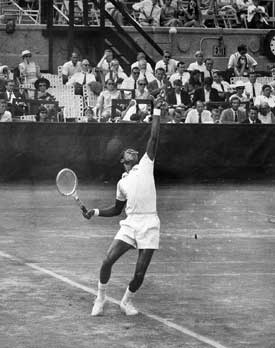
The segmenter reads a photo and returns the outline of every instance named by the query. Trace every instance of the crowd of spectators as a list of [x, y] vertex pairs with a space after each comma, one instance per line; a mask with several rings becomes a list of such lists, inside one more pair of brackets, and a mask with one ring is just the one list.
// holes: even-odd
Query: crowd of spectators
[[[75, 95], [83, 97], [84, 85], [94, 97], [94, 104], [85, 104], [85, 113], [89, 122], [150, 122], [152, 109], [156, 105], [162, 109], [162, 122], [175, 123], [263, 123], [271, 124], [275, 122], [275, 67], [271, 67], [264, 77], [259, 77], [257, 70], [257, 61], [247, 53], [247, 47], [242, 43], [235, 52], [230, 55], [226, 70], [220, 71], [215, 68], [215, 61], [211, 58], [205, 57], [202, 51], [195, 52], [194, 61], [187, 66], [184, 61], [174, 59], [168, 51], [164, 51], [163, 56], [153, 67], [146, 61], [145, 55], [140, 51], [137, 55], [137, 60], [131, 64], [131, 73], [127, 75], [111, 50], [106, 50], [96, 67], [92, 67], [88, 59], [80, 59], [76, 52], [72, 53], [71, 59], [64, 63], [61, 70], [63, 84], [58, 88], [62, 89], [70, 85]], [[33, 59], [31, 51], [25, 50], [21, 53], [22, 62], [13, 71], [13, 79], [8, 66], [0, 66], [0, 122], [16, 120], [17, 116], [25, 115], [27, 111], [27, 101], [32, 100], [32, 105], [35, 109], [35, 120], [40, 122], [63, 121], [62, 105], [58, 105], [59, 101], [51, 92], [49, 80], [42, 75], [38, 65]], [[47, 104], [55, 106], [56, 115], [52, 118]]]

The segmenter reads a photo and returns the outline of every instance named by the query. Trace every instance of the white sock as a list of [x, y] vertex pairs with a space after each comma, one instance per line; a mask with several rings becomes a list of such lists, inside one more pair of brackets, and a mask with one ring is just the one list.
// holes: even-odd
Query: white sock
[[106, 296], [106, 292], [107, 284], [102, 284], [99, 280], [98, 282], [98, 289], [97, 298], [101, 300], [104, 300]]
[[131, 292], [129, 289], [129, 288], [128, 286], [121, 301], [122, 302], [126, 304], [128, 301], [134, 297], [135, 293]]

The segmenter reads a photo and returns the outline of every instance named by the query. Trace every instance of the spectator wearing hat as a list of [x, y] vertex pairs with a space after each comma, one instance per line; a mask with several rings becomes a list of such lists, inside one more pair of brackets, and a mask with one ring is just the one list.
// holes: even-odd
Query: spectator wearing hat
[[71, 56], [71, 60], [67, 62], [66, 61], [62, 67], [62, 74], [63, 84], [66, 84], [70, 78], [75, 74], [73, 73], [80, 72], [81, 70], [81, 62], [77, 53], [75, 52], [73, 52]]
[[163, 58], [157, 62], [155, 67], [155, 71], [159, 68], [163, 68], [167, 77], [169, 77], [176, 72], [178, 61], [172, 58], [171, 59], [171, 54], [169, 51], [165, 50], [163, 54]]
[[231, 101], [231, 99], [237, 97], [240, 101], [241, 104], [244, 103], [248, 102], [250, 100], [247, 97], [246, 93], [245, 95], [245, 83], [243, 81], [239, 80], [232, 86], [235, 90], [235, 92], [234, 94], [230, 96], [229, 101]]
[[197, 101], [202, 101], [206, 103], [213, 102], [218, 102], [223, 100], [219, 97], [218, 91], [214, 88], [212, 88], [212, 85], [213, 81], [210, 77], [206, 77], [203, 84], [203, 87], [196, 89], [193, 96], [193, 104], [195, 105]]
[[171, 82], [172, 86], [174, 85], [174, 81], [177, 80], [181, 80], [183, 86], [187, 83], [189, 82], [190, 77], [190, 73], [186, 71], [185, 67], [185, 63], [183, 61], [179, 61], [177, 65], [177, 71], [173, 74], [171, 76], [169, 80]]
[[49, 89], [50, 85], [50, 84], [49, 80], [43, 77], [42, 77], [38, 79], [37, 79], [34, 84], [36, 90], [34, 94], [34, 99], [42, 100], [47, 101], [55, 101], [55, 97], [46, 91]]
[[32, 57], [32, 53], [28, 50], [24, 50], [21, 55], [21, 56], [23, 60], [19, 65], [20, 76], [21, 82], [28, 84], [31, 84], [35, 82], [40, 76], [40, 69], [38, 65], [31, 59]]
[[242, 109], [240, 107], [240, 101], [238, 97], [233, 97], [232, 99], [231, 97], [230, 103], [231, 107], [226, 109], [222, 111], [220, 119], [220, 123], [240, 123], [246, 119], [246, 112]]
[[228, 69], [232, 70], [235, 76], [243, 76], [250, 71], [254, 71], [257, 65], [256, 61], [252, 56], [247, 53], [247, 46], [244, 44], [242, 44], [238, 46], [237, 51], [231, 55], [230, 56], [228, 63]]
[[7, 104], [5, 98], [5, 97], [2, 93], [0, 96], [0, 122], [12, 122], [12, 115], [10, 111], [7, 111]]
[[206, 68], [204, 60], [204, 56], [202, 51], [196, 51], [194, 57], [195, 55], [195, 62], [191, 63], [190, 64], [187, 70], [189, 71], [198, 70], [202, 73], [206, 72]]
[[248, 112], [248, 116], [244, 121], [243, 119], [242, 123], [247, 124], [261, 124], [261, 120], [258, 119], [258, 109], [256, 107], [252, 106], [249, 110]]
[[256, 97], [254, 101], [254, 106], [258, 107], [259, 108], [262, 104], [267, 103], [273, 112], [274, 109], [275, 111], [275, 96], [271, 94], [271, 86], [266, 84], [267, 85], [263, 85], [262, 90], [262, 94]]

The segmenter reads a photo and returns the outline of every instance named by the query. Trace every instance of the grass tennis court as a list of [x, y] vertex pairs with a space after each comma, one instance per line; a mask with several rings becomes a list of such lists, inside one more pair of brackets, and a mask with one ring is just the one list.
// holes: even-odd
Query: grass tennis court
[[[108, 290], [110, 298], [103, 317], [90, 317], [100, 266], [105, 252], [118, 228], [120, 217], [110, 218], [95, 218], [90, 221], [84, 219], [74, 201], [60, 196], [54, 185], [5, 185], [0, 188], [0, 213], [1, 321], [0, 348], [110, 348], [167, 348], [275, 348], [275, 342], [275, 266], [275, 224], [269, 223], [269, 218], [275, 218], [275, 203], [272, 181], [267, 183], [231, 184], [162, 185], [157, 187], [159, 216], [161, 220], [161, 248], [154, 256], [143, 285], [136, 295], [135, 302], [141, 313], [136, 317], [127, 317], [121, 314], [118, 304], [134, 271], [136, 251], [129, 251], [114, 267]], [[115, 186], [111, 184], [86, 186], [80, 183], [79, 194], [88, 207], [102, 207], [112, 204], [115, 196]]]

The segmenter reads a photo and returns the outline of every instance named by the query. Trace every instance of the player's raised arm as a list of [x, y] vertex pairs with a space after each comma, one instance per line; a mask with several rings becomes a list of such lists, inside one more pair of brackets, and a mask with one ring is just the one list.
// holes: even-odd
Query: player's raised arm
[[156, 155], [158, 144], [159, 139], [160, 123], [160, 116], [161, 110], [154, 107], [152, 119], [151, 132], [150, 137], [147, 144], [146, 152], [148, 156], [151, 160], [154, 160]]

